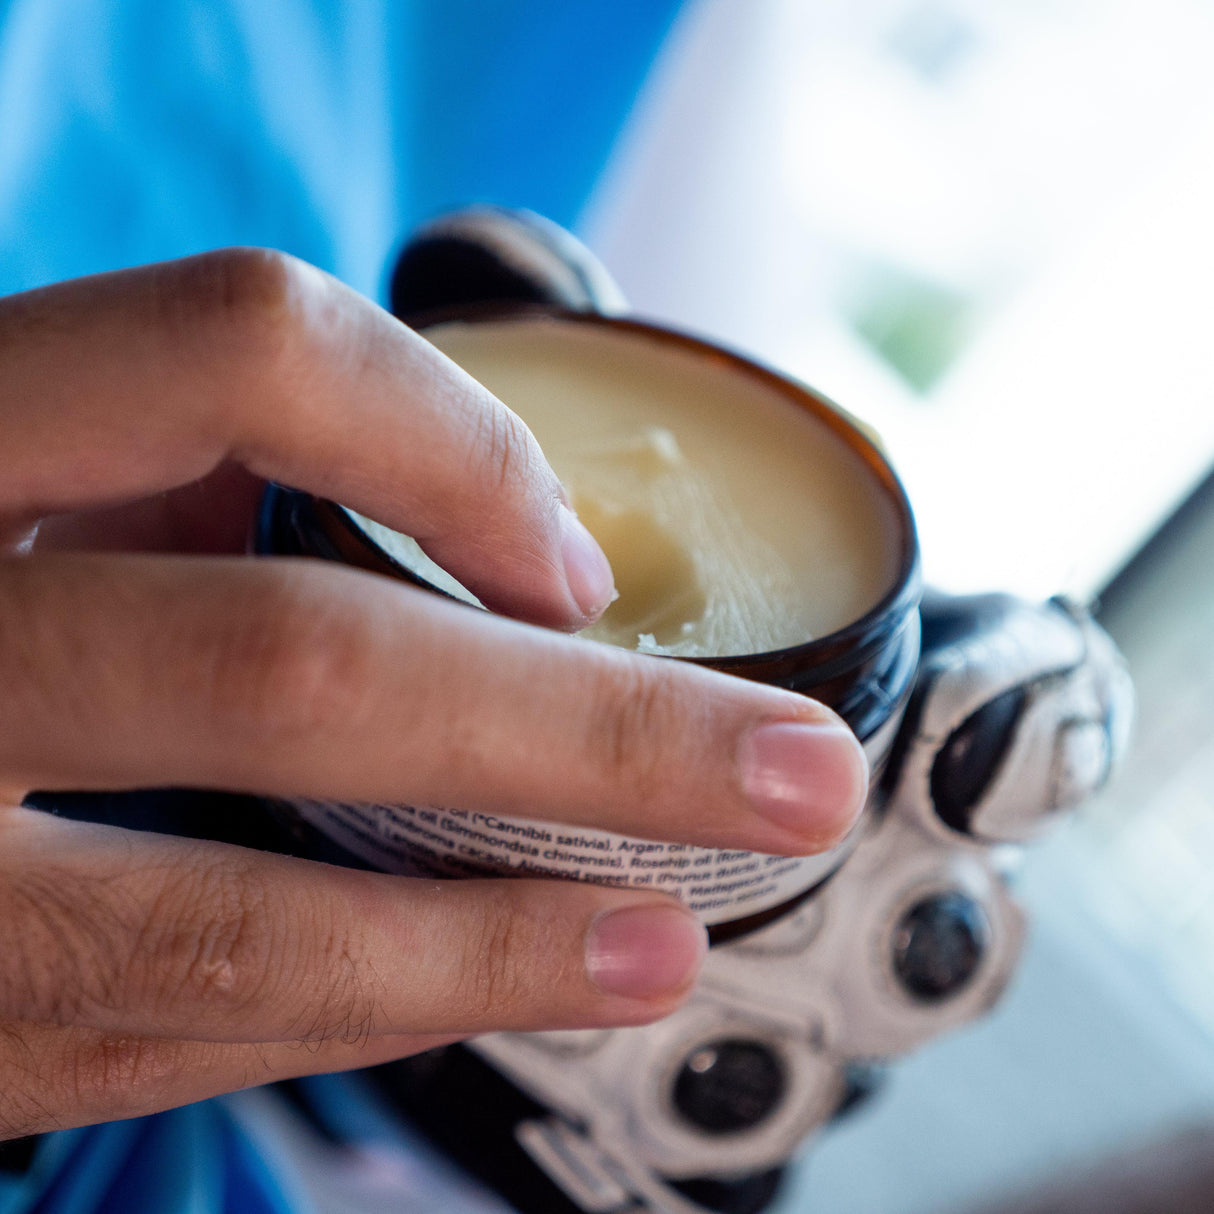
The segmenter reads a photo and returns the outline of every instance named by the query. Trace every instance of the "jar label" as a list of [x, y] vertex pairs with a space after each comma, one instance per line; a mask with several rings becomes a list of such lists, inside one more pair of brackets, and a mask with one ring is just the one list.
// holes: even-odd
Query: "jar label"
[[571, 878], [606, 884], [660, 890], [677, 896], [709, 925], [736, 920], [779, 905], [811, 887], [840, 863], [847, 846], [823, 855], [804, 857], [772, 856], [737, 850], [718, 850], [632, 838], [604, 831], [472, 811], [422, 806], [391, 806], [292, 799], [287, 803], [308, 823], [359, 858], [380, 869], [404, 875], [440, 878], [498, 875]]

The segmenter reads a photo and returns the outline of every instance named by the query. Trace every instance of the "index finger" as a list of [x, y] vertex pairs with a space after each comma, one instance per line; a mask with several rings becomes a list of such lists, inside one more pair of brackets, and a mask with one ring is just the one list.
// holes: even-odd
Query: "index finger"
[[6, 476], [0, 484], [0, 519], [22, 520], [137, 498], [196, 481], [231, 458], [258, 475], [334, 498], [418, 539], [427, 552], [497, 611], [554, 626], [580, 628], [601, 612], [613, 592], [607, 560], [565, 503], [562, 487], [524, 424], [500, 402], [404, 324], [319, 270], [271, 250], [229, 249], [177, 261], [79, 279], [0, 300], [0, 433], [6, 454]]

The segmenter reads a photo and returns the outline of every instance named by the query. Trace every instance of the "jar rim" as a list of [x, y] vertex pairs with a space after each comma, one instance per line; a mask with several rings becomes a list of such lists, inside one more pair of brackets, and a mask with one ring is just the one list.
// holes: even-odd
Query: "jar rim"
[[[825, 668], [839, 652], [853, 653], [879, 643], [889, 624], [917, 606], [921, 593], [920, 558], [916, 525], [906, 490], [877, 442], [851, 414], [821, 392], [759, 360], [723, 344], [672, 326], [635, 316], [566, 309], [532, 302], [490, 301], [430, 312], [410, 319], [410, 326], [420, 333], [443, 324], [530, 321], [539, 320], [607, 330], [683, 349], [754, 380], [813, 415], [862, 460], [890, 501], [899, 530], [898, 564], [886, 592], [857, 618], [842, 627], [809, 640], [769, 650], [739, 654], [680, 657], [681, 661], [741, 675], [752, 667], [791, 662], [800, 667]], [[316, 497], [315, 504], [392, 573], [448, 597], [452, 597], [395, 559], [360, 527], [347, 509]]]

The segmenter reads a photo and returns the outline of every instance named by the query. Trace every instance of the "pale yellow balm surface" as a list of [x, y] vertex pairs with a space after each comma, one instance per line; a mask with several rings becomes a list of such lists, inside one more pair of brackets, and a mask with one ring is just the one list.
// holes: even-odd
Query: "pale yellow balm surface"
[[[892, 502], [867, 464], [825, 425], [758, 380], [685, 348], [595, 326], [534, 319], [472, 324], [448, 324], [427, 330], [426, 336], [525, 420], [567, 489], [582, 520], [603, 546], [615, 573], [618, 598], [583, 636], [619, 646], [686, 657], [726, 656], [779, 650], [840, 629], [874, 607], [896, 578], [898, 524]], [[464, 599], [473, 597], [425, 556], [414, 542], [358, 516], [369, 536], [419, 575]]]

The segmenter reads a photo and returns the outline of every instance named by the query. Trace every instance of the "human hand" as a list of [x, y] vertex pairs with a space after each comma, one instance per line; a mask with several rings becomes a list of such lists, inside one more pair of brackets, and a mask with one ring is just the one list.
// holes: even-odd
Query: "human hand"
[[[238, 848], [63, 821], [19, 806], [30, 789], [118, 789], [171, 784], [273, 795], [448, 805], [595, 826], [650, 838], [795, 855], [824, 849], [845, 833], [863, 803], [866, 775], [860, 747], [832, 713], [801, 696], [561, 636], [594, 618], [610, 598], [611, 576], [525, 426], [408, 328], [323, 274], [277, 253], [233, 250], [67, 283], [0, 301], [0, 686], [0, 1126], [0, 1138], [144, 1113], [272, 1079], [376, 1063], [480, 1032], [644, 1023], [671, 1011], [690, 989], [704, 951], [704, 930], [674, 902], [656, 893], [530, 880], [424, 881], [337, 868]], [[477, 612], [413, 588], [333, 564], [240, 556], [264, 477], [332, 497], [411, 535], [501, 616]]]

